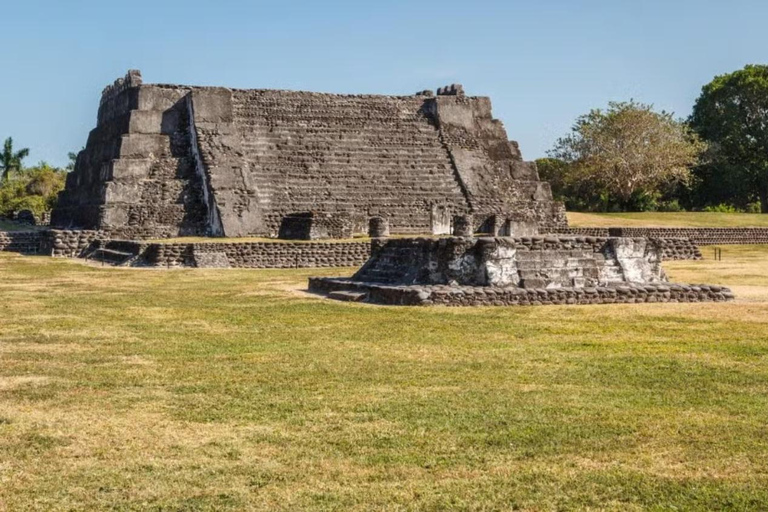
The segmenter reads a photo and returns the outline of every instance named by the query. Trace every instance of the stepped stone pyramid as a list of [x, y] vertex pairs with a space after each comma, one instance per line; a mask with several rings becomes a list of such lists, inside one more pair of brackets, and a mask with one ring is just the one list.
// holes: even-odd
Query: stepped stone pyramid
[[523, 161], [516, 142], [509, 141], [502, 123], [492, 117], [490, 98], [466, 96], [461, 86], [454, 85], [409, 96], [349, 95], [273, 90], [251, 90], [142, 83], [139, 71], [132, 71], [103, 91], [96, 124], [52, 215], [53, 227], [103, 230], [116, 237], [135, 238], [193, 235], [224, 236], [277, 235], [284, 218], [313, 212], [348, 217], [354, 233], [365, 232], [370, 218], [384, 217], [394, 234], [445, 234], [451, 231], [451, 218], [470, 214], [479, 227], [493, 218], [494, 234], [518, 236], [567, 227], [563, 205], [553, 201], [549, 185], [539, 180], [535, 164]]

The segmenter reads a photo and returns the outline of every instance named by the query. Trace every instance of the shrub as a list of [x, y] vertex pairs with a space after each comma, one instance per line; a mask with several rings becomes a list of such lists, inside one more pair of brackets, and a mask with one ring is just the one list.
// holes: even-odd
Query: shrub
[[680, 202], [676, 199], [671, 199], [673, 200], [662, 201], [658, 203], [657, 211], [662, 212], [682, 212], [686, 210], [678, 203]]
[[38, 216], [47, 211], [51, 210], [55, 204], [59, 193], [64, 187], [66, 172], [60, 169], [52, 167], [44, 162], [42, 162], [36, 166], [28, 168], [16, 173], [0, 185], [0, 216], [8, 216], [20, 210], [28, 209]]
[[704, 212], [727, 213], [738, 213], [741, 211], [732, 205], [724, 203], [720, 203], [720, 204], [712, 206], [708, 206], [703, 209]]

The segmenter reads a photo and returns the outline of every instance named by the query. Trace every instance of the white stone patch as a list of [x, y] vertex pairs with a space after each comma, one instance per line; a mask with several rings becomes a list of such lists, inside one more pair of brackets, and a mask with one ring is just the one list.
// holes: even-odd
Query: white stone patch
[[493, 252], [493, 258], [485, 262], [485, 273], [487, 282], [486, 284], [490, 286], [500, 286], [519, 285], [520, 281], [517, 264], [517, 248], [510, 247], [498, 244]]
[[659, 282], [665, 280], [660, 267], [661, 254], [659, 249], [649, 243], [648, 239], [615, 238], [611, 240], [611, 244], [626, 281], [630, 282], [641, 283]]

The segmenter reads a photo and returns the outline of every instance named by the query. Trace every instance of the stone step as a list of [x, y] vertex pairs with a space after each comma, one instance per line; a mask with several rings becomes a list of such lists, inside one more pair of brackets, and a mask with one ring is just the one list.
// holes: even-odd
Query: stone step
[[171, 144], [170, 139], [167, 135], [151, 134], [126, 134], [121, 137], [121, 141], [119, 149], [119, 158], [136, 158], [140, 159], [152, 157], [164, 157], [171, 156]]
[[367, 295], [365, 292], [345, 291], [331, 291], [327, 296], [328, 298], [341, 301], [352, 302], [361, 302], [365, 300]]
[[135, 254], [128, 252], [105, 248], [96, 248], [88, 257], [88, 259], [118, 265], [123, 264], [135, 256]]

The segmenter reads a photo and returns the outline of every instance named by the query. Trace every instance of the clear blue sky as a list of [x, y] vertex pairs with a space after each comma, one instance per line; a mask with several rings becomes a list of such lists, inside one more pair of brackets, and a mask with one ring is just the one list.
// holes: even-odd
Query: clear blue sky
[[458, 81], [469, 94], [492, 96], [495, 116], [503, 120], [511, 138], [519, 141], [526, 159], [544, 156], [557, 137], [564, 134], [578, 115], [613, 100], [637, 99], [686, 117], [702, 86], [714, 76], [753, 63], [768, 63], [768, 3], [764, 0], [611, 0], [499, 0], [259, 1], [143, 0], [119, 1], [7, 0], [0, 15], [0, 139], [12, 134], [18, 146], [32, 149], [28, 165], [42, 159], [58, 165], [66, 164], [66, 152], [82, 148], [95, 119], [101, 89], [130, 68], [141, 69], [145, 81], [253, 88], [278, 88], [349, 93], [408, 94]]

